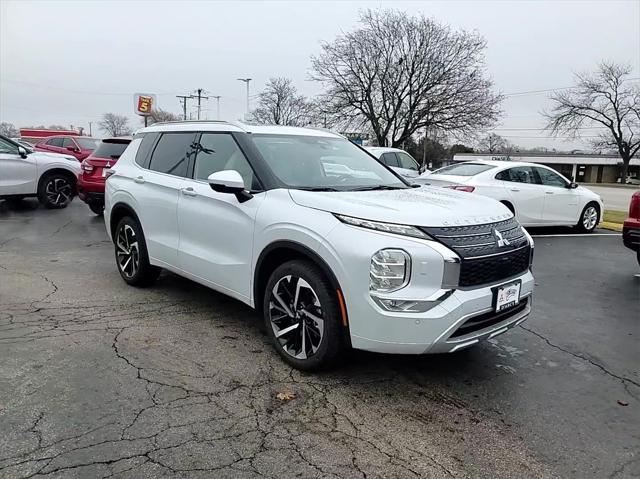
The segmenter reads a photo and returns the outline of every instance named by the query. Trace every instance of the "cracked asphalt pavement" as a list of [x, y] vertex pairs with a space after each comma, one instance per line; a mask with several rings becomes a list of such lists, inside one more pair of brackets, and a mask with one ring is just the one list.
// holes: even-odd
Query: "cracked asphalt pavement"
[[[520, 327], [472, 349], [453, 355], [410, 357], [353, 352], [340, 369], [320, 374], [305, 374], [287, 367], [271, 348], [258, 317], [250, 308], [187, 280], [164, 272], [157, 284], [149, 289], [128, 288], [118, 275], [103, 222], [76, 200], [65, 210], [44, 210], [31, 199], [14, 208], [0, 201], [0, 477], [5, 478], [259, 478], [409, 478], [640, 477], [640, 280], [633, 275], [640, 272], [632, 253], [621, 246], [620, 236], [537, 238], [534, 269], [537, 284], [532, 317]], [[280, 391], [296, 394], [291, 401], [278, 400]]]

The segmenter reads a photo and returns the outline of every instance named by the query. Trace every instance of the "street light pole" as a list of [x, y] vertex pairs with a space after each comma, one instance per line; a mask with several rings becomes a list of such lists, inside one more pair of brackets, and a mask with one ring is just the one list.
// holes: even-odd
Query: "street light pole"
[[237, 80], [241, 81], [246, 83], [246, 110], [245, 121], [248, 121], [249, 119], [250, 104], [249, 103], [249, 84], [252, 79], [250, 78], [238, 78]]

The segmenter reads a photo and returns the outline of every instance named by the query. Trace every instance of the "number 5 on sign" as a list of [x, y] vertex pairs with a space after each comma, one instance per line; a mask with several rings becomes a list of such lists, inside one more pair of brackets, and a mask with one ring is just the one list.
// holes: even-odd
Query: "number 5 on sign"
[[134, 110], [137, 115], [144, 116], [149, 116], [152, 112], [155, 102], [155, 95], [151, 94], [143, 94], [139, 93], [134, 95]]

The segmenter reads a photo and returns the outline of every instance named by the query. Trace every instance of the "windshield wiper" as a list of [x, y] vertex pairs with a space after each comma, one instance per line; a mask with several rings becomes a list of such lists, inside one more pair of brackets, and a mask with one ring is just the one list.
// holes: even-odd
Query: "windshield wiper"
[[368, 186], [351, 189], [350, 191], [362, 191], [383, 190], [388, 190], [407, 189], [407, 187], [403, 186], [380, 185], [371, 185], [373, 186]]
[[331, 187], [297, 187], [294, 189], [305, 190], [303, 191], [324, 192], [334, 192], [343, 191], [345, 190], [341, 190]]

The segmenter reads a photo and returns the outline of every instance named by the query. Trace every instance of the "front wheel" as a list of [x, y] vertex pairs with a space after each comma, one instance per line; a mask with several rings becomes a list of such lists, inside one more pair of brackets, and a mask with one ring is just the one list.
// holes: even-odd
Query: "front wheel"
[[600, 216], [600, 212], [598, 207], [595, 203], [591, 203], [586, 205], [582, 212], [577, 225], [576, 226], [577, 230], [583, 233], [590, 233], [594, 231], [599, 222]]
[[124, 281], [133, 286], [143, 286], [151, 284], [156, 280], [160, 273], [161, 269], [150, 264], [147, 251], [144, 235], [141, 227], [135, 218], [126, 216], [117, 224], [115, 239], [115, 256], [118, 270]]
[[267, 283], [263, 305], [264, 318], [267, 332], [280, 356], [290, 365], [300, 370], [317, 370], [334, 365], [346, 348], [341, 323], [341, 314], [336, 291], [323, 273], [310, 261], [294, 260], [285, 263], [274, 270]]
[[74, 192], [74, 184], [69, 175], [59, 173], [55, 173], [45, 177], [41, 182], [38, 189], [38, 199], [46, 208], [65, 208], [72, 200]]

